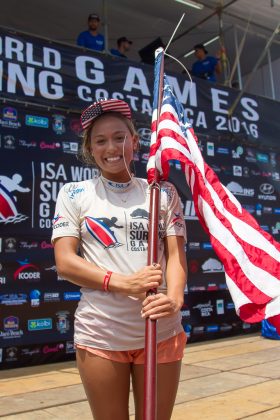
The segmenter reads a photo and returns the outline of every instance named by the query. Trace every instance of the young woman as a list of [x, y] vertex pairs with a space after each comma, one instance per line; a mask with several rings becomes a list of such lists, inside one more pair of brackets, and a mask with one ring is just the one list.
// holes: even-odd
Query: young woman
[[[84, 131], [82, 149], [85, 160], [93, 163], [101, 170], [98, 179], [66, 184], [61, 190], [57, 200], [53, 237], [57, 270], [60, 275], [81, 287], [82, 294], [75, 316], [75, 340], [77, 363], [86, 394], [95, 420], [125, 420], [129, 419], [128, 406], [131, 377], [135, 404], [136, 420], [142, 420], [143, 414], [145, 317], [157, 319], [158, 363], [158, 420], [170, 420], [177, 390], [182, 356], [187, 339], [181, 325], [180, 309], [183, 303], [186, 278], [185, 239], [185, 226], [179, 198], [175, 189], [170, 183], [162, 182], [159, 227], [159, 264], [147, 266], [148, 213], [149, 209], [149, 189], [146, 180], [134, 177], [129, 168], [139, 141], [131, 120], [131, 110], [125, 102], [118, 100], [105, 100], [93, 104], [83, 112], [81, 121]], [[158, 288], [158, 294], [146, 298], [146, 292], [152, 288]], [[76, 254], [79, 248], [81, 256]]]

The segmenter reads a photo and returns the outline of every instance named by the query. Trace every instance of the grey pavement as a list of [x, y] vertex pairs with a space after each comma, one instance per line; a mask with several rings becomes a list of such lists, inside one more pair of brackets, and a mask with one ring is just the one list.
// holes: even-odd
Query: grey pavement
[[[240, 336], [199, 343], [187, 344], [184, 356], [179, 388], [173, 413], [172, 420], [232, 420], [243, 419], [266, 420], [280, 420], [280, 340], [270, 340], [262, 337], [258, 334]], [[10, 420], [28, 420], [32, 419], [41, 420], [58, 419], [62, 420], [77, 419], [90, 420], [92, 417], [75, 363], [74, 361], [0, 371], [0, 418]], [[134, 420], [134, 408], [132, 398], [130, 398], [130, 418]]]

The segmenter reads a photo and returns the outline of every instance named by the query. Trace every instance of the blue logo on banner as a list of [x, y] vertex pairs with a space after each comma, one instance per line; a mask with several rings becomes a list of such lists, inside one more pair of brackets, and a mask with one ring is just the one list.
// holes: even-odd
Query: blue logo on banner
[[264, 231], [269, 232], [269, 230], [270, 230], [268, 225], [260, 225], [260, 226]]
[[212, 246], [210, 242], [203, 242], [202, 244], [202, 248], [205, 249], [212, 249]]
[[217, 325], [209, 325], [207, 326], [206, 327], [206, 332], [215, 332], [219, 330], [219, 326]]
[[255, 212], [255, 208], [254, 205], [243, 204], [243, 208], [251, 214], [253, 214]]
[[3, 322], [4, 326], [4, 330], [7, 331], [15, 331], [19, 329], [19, 318], [15, 316], [12, 315], [5, 318], [4, 318]]
[[31, 126], [43, 128], [48, 128], [49, 126], [49, 119], [46, 117], [30, 115], [26, 115], [25, 118], [25, 123], [27, 126]]
[[29, 295], [31, 299], [39, 299], [41, 294], [39, 290], [35, 289], [31, 291]]
[[0, 304], [7, 305], [20, 305], [26, 303], [27, 303], [27, 295], [22, 293], [9, 293], [7, 294], [0, 294]]
[[268, 163], [269, 161], [269, 156], [267, 154], [261, 153], [256, 153], [257, 161], [264, 163]]
[[63, 297], [65, 301], [76, 301], [80, 300], [81, 293], [79, 292], [64, 292]]
[[28, 320], [28, 331], [36, 331], [43, 330], [52, 329], [52, 319], [50, 318], [44, 318], [42, 319], [36, 319]]
[[227, 154], [228, 156], [229, 152], [229, 149], [226, 147], [218, 147], [217, 149], [217, 153], [222, 154]]
[[3, 110], [3, 118], [4, 120], [8, 120], [17, 121], [18, 117], [18, 114], [16, 109], [11, 107], [5, 107]]
[[186, 324], [182, 326], [184, 327], [183, 328], [185, 332], [187, 337], [190, 338], [191, 334], [192, 326], [190, 324]]

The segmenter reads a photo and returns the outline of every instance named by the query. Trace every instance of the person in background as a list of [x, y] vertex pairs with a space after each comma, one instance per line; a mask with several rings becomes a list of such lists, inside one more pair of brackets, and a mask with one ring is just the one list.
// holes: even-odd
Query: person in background
[[220, 74], [222, 70], [219, 54], [218, 57], [208, 56], [208, 52], [205, 48], [203, 44], [198, 44], [194, 46], [195, 54], [197, 61], [193, 63], [192, 68], [192, 75], [203, 79], [211, 81], [216, 82], [216, 74]]
[[100, 19], [98, 15], [93, 13], [88, 16], [88, 30], [84, 31], [80, 33], [77, 39], [77, 45], [90, 49], [97, 51], [104, 51], [105, 47], [105, 42], [104, 37], [102, 34], [98, 33], [98, 31], [100, 24]]
[[125, 37], [122, 37], [117, 40], [117, 49], [111, 49], [110, 51], [112, 55], [118, 56], [123, 58], [127, 58], [127, 56], [125, 55], [130, 49], [130, 47], [132, 43], [133, 42], [129, 40]]
[[[181, 323], [181, 308], [184, 302], [184, 292], [187, 274], [186, 256], [185, 252], [186, 228], [179, 197], [174, 185], [164, 181], [161, 186], [159, 234], [158, 264], [147, 265], [148, 221], [150, 190], [146, 180], [133, 175], [130, 168], [138, 143], [138, 136], [132, 121], [132, 114], [129, 105], [122, 100], [108, 99], [91, 104], [82, 114], [81, 122], [84, 130], [82, 150], [85, 161], [99, 167], [100, 177], [85, 181], [68, 183], [60, 191], [57, 199], [52, 238], [54, 245], [57, 272], [66, 279], [81, 287], [81, 297], [75, 314], [74, 337], [78, 367], [88, 400], [95, 420], [129, 420], [129, 398], [131, 377], [135, 404], [136, 420], [143, 419], [145, 339], [145, 318], [157, 319], [157, 395], [157, 420], [170, 420], [178, 386], [181, 363], [187, 338]], [[146, 292], [153, 288], [158, 288], [157, 294], [146, 297]]]

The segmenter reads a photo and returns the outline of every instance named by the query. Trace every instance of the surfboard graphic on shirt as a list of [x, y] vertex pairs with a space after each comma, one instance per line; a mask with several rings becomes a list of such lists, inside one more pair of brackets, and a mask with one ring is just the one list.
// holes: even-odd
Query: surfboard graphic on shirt
[[172, 220], [171, 219], [171, 224], [175, 224], [177, 222], [182, 221], [182, 218], [180, 213], [178, 213], [174, 212], [174, 214], [173, 212], [174, 216]]
[[[120, 246], [124, 244], [119, 243], [114, 233], [106, 223], [98, 218], [94, 218], [90, 216], [86, 216], [85, 219], [85, 224], [88, 231], [104, 248], [114, 248]], [[116, 226], [114, 227], [118, 227], [120, 226]]]
[[54, 226], [57, 222], [58, 224], [59, 219], [60, 220], [64, 218], [58, 214], [54, 216], [53, 220], [53, 224]]

